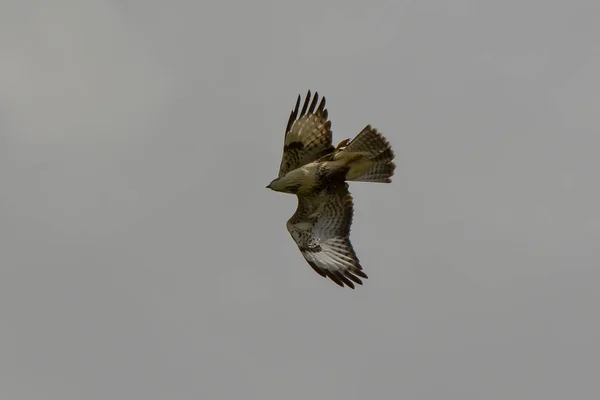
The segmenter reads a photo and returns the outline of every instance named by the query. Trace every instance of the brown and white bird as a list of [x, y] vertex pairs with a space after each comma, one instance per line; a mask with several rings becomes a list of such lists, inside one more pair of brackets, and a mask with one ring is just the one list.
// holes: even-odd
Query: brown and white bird
[[296, 194], [298, 199], [297, 210], [287, 223], [287, 228], [309, 265], [320, 275], [329, 278], [339, 285], [354, 288], [354, 284], [362, 284], [361, 278], [369, 278], [363, 271], [349, 238], [353, 214], [353, 202], [346, 181], [378, 182], [390, 183], [395, 168], [394, 155], [389, 143], [379, 132], [368, 125], [352, 140], [346, 139], [339, 143], [337, 147], [332, 147], [332, 133], [324, 96], [319, 103], [318, 93], [312, 98], [309, 90], [300, 111], [301, 96], [299, 96], [287, 124], [284, 142], [283, 154], [278, 177], [266, 187], [279, 192]]

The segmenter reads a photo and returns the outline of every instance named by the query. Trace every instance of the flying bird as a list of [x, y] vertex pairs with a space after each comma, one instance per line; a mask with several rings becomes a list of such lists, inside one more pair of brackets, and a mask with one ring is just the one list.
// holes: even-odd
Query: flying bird
[[286, 222], [287, 229], [307, 262], [319, 275], [330, 278], [336, 284], [354, 289], [356, 283], [362, 286], [362, 279], [369, 278], [363, 271], [349, 238], [353, 215], [353, 201], [347, 181], [390, 183], [395, 167], [394, 154], [388, 141], [375, 129], [368, 125], [352, 140], [346, 139], [333, 148], [331, 124], [329, 120], [325, 97], [320, 100], [317, 92], [312, 99], [310, 89], [300, 110], [301, 96], [299, 96], [287, 123], [284, 141], [283, 153], [278, 176], [266, 187], [275, 191], [297, 195], [298, 205], [294, 215]]

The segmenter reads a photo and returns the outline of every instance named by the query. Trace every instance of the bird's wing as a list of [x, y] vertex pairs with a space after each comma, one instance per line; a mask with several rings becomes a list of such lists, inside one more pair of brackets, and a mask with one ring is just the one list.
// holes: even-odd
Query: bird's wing
[[311, 93], [309, 90], [300, 111], [300, 102], [301, 98], [299, 95], [294, 109], [291, 113], [287, 124], [282, 159], [279, 172], [279, 177], [281, 177], [290, 171], [315, 160], [333, 151], [332, 140], [331, 123], [328, 119], [328, 113], [325, 107], [326, 101], [323, 97], [317, 107], [319, 96], [317, 92], [311, 101]]
[[320, 275], [329, 278], [342, 287], [346, 285], [354, 289], [354, 283], [362, 285], [361, 278], [369, 278], [363, 271], [349, 238], [353, 214], [353, 200], [348, 190], [348, 186], [345, 182], [325, 191], [321, 195], [309, 196], [298, 196], [298, 208], [287, 224], [287, 228], [309, 265]]

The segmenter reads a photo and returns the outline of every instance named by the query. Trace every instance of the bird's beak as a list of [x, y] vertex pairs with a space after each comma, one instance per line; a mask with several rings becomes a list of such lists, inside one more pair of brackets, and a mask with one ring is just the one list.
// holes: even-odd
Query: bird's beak
[[271, 188], [271, 185], [270, 184], [265, 187], [267, 188]]

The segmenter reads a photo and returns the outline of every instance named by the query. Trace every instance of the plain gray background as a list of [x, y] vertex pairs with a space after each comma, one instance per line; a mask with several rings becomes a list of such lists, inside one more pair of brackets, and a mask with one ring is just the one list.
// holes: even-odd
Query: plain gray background
[[[5, 399], [497, 399], [590, 399], [599, 396], [600, 328], [598, 284], [600, 280], [599, 148], [600, 144], [600, 4], [597, 0], [417, 1], [105, 1], [72, 1], [0, 2], [0, 398]], [[309, 88], [326, 96], [336, 142], [353, 136], [369, 122], [384, 133], [397, 153], [397, 172], [391, 185], [351, 184], [356, 206], [352, 240], [370, 280], [353, 292], [316, 275], [304, 261], [284, 225], [297, 206], [295, 198], [264, 189], [278, 172], [285, 124], [297, 96]]]

